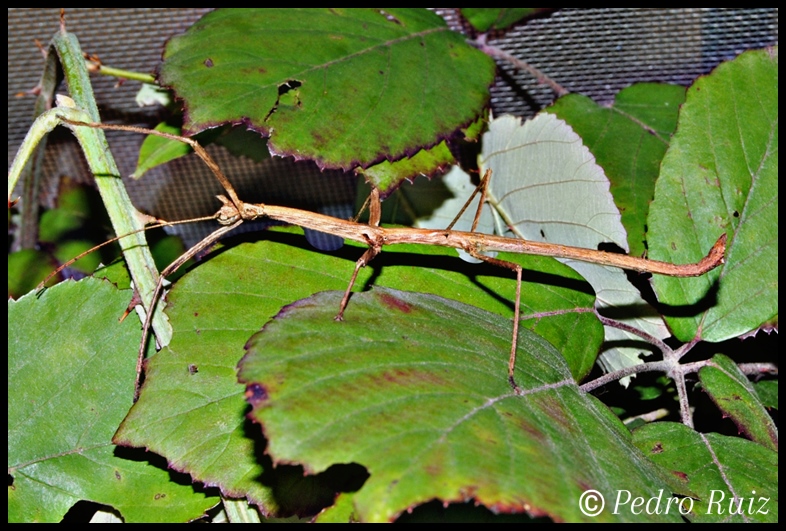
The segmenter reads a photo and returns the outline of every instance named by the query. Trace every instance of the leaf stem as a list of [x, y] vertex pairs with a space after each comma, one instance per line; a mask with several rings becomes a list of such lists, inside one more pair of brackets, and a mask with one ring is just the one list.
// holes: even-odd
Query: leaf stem
[[126, 79], [154, 85], [157, 84], [155, 76], [144, 73], [106, 66], [99, 61], [93, 58], [88, 58], [86, 61], [88, 71], [102, 75], [114, 77], [121, 79]]

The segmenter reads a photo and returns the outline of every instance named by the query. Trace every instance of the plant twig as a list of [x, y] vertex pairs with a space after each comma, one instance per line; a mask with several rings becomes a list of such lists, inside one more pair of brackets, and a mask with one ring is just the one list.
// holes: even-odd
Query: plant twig
[[554, 91], [557, 96], [563, 96], [571, 92], [562, 86], [554, 80], [538, 69], [497, 47], [487, 44], [485, 35], [481, 35], [477, 40], [468, 42], [487, 54], [487, 55], [507, 61], [515, 67], [519, 69], [527, 72], [537, 79], [539, 83], [547, 85]]
[[634, 327], [623, 322], [608, 318], [602, 315], [599, 311], [597, 307], [594, 307], [594, 313], [603, 325], [619, 329], [637, 336], [658, 348], [664, 355], [666, 358], [666, 352], [672, 350], [668, 345], [658, 338], [649, 334], [641, 329]]
[[738, 367], [743, 374], [750, 375], [762, 375], [766, 374], [773, 375], [778, 375], [779, 370], [777, 365], [770, 363], [743, 363], [738, 365]]
[[92, 55], [86, 57], [86, 66], [88, 71], [120, 79], [124, 79], [136, 81], [149, 84], [156, 84], [155, 76], [150, 74], [127, 70], [104, 65], [97, 57]]
[[680, 414], [683, 425], [684, 424], [690, 428], [694, 428], [688, 397], [687, 389], [685, 381], [685, 374], [682, 370], [681, 366], [678, 365], [666, 374], [671, 377], [675, 384], [677, 390], [680, 408]]
[[615, 371], [606, 374], [596, 379], [581, 385], [580, 389], [585, 392], [589, 392], [602, 386], [634, 374], [657, 371], [662, 372], [667, 372], [672, 367], [671, 363], [665, 360], [650, 362], [631, 366]]

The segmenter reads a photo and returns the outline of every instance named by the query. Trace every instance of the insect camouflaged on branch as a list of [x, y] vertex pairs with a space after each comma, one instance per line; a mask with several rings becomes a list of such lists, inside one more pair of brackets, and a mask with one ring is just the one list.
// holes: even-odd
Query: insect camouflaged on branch
[[[370, 199], [370, 223], [361, 223], [288, 207], [243, 202], [217, 164], [202, 146], [194, 140], [161, 132], [135, 127], [73, 121], [63, 118], [69, 125], [119, 130], [150, 134], [189, 144], [210, 169], [226, 191], [229, 197], [217, 196], [223, 205], [213, 216], [222, 226], [190, 249], [161, 272], [144, 324], [137, 367], [137, 384], [135, 394], [137, 399], [147, 337], [156, 303], [161, 294], [164, 278], [178, 269], [184, 263], [245, 221], [266, 218], [315, 230], [368, 245], [368, 249], [358, 260], [336, 317], [340, 321], [359, 270], [370, 262], [385, 246], [405, 243], [450, 247], [463, 250], [476, 258], [516, 271], [517, 283], [511, 351], [508, 369], [508, 380], [515, 390], [519, 390], [513, 378], [516, 357], [522, 271], [519, 265], [482, 255], [486, 251], [501, 251], [571, 259], [618, 268], [671, 276], [686, 277], [700, 276], [722, 264], [725, 252], [726, 234], [721, 235], [703, 259], [693, 264], [675, 264], [584, 248], [447, 229], [389, 228], [379, 226], [380, 200], [378, 190], [373, 189]], [[489, 177], [484, 176], [484, 185]]]

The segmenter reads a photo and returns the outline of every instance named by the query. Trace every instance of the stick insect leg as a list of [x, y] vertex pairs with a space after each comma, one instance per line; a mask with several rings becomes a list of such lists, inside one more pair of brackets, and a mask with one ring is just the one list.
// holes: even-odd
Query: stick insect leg
[[224, 225], [206, 237], [177, 259], [160, 273], [147, 313], [143, 327], [143, 332], [137, 361], [134, 397], [134, 403], [138, 400], [140, 389], [140, 382], [148, 335], [156, 305], [163, 289], [163, 282], [166, 277], [174, 272], [190, 259], [242, 223], [246, 212], [245, 203], [240, 200], [235, 190], [218, 165], [203, 147], [197, 142], [191, 139], [154, 130], [130, 126], [74, 121], [61, 117], [61, 120], [72, 125], [102, 129], [126, 131], [157, 136], [188, 144], [196, 154], [209, 168], [225, 190], [230, 200], [225, 200], [219, 197], [225, 205], [215, 217]]
[[486, 199], [488, 184], [491, 177], [491, 170], [487, 169], [479, 184], [475, 189], [457, 214], [445, 230], [451, 230], [464, 213], [478, 193], [481, 193], [480, 201], [471, 227], [470, 232], [475, 232], [481, 215], [483, 204], [485, 203]]
[[[349, 300], [354, 283], [361, 268], [366, 266], [375, 256], [381, 252], [382, 244], [379, 242], [368, 240], [369, 247], [357, 261], [352, 275], [346, 290], [340, 304], [339, 310], [334, 320], [340, 321], [343, 320], [343, 315]], [[378, 188], [372, 186], [371, 193], [366, 202], [369, 207], [369, 225], [374, 226], [379, 226], [381, 215], [381, 202]]]
[[214, 243], [224, 235], [240, 225], [244, 220], [240, 218], [230, 225], [223, 226], [218, 229], [193, 246], [163, 270], [160, 274], [144, 322], [136, 369], [136, 375], [134, 395], [134, 402], [138, 401], [140, 390], [140, 383], [149, 332], [152, 321], [152, 317], [163, 289], [163, 283], [166, 277], [178, 270], [181, 266], [200, 252]]
[[218, 165], [203, 147], [193, 139], [150, 129], [143, 128], [132, 126], [108, 124], [93, 122], [83, 122], [70, 120], [64, 117], [60, 117], [62, 121], [71, 125], [82, 126], [100, 129], [124, 131], [157, 136], [171, 140], [182, 142], [187, 144], [193, 149], [195, 153], [209, 168], [225, 190], [238, 211], [242, 216], [244, 203], [239, 198], [234, 188]]
[[516, 383], [514, 377], [514, 373], [517, 349], [520, 315], [520, 306], [522, 275], [522, 267], [518, 264], [486, 256], [474, 250], [469, 249], [465, 249], [471, 256], [494, 265], [506, 268], [515, 271], [517, 279], [515, 300], [514, 305], [513, 330], [508, 369], [508, 381], [516, 393], [519, 393], [521, 390]]
[[[517, 349], [520, 314], [520, 305], [522, 274], [522, 267], [518, 264], [486, 256], [474, 249], [469, 248], [464, 250], [472, 256], [478, 259], [494, 265], [510, 269], [516, 272], [517, 280], [514, 308], [513, 328], [510, 354], [508, 368], [508, 381], [516, 393], [521, 391], [515, 381], [514, 376]], [[446, 230], [450, 230], [455, 223], [462, 215], [479, 191], [481, 195], [471, 229], [471, 233], [476, 231], [479, 221], [483, 206], [486, 200], [487, 191], [491, 176], [491, 170], [487, 169], [478, 186], [469, 198], [458, 214]]]

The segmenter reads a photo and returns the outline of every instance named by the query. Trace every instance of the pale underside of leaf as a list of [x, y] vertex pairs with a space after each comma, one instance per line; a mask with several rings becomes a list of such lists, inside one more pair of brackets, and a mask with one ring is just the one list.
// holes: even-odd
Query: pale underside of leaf
[[[620, 214], [610, 194], [608, 181], [581, 140], [565, 122], [545, 112], [522, 125], [518, 118], [507, 116], [494, 120], [484, 138], [481, 166], [492, 170], [490, 200], [500, 212], [513, 232], [522, 238], [594, 249], [601, 243], [613, 243], [627, 250], [626, 233], [620, 221]], [[662, 320], [628, 281], [622, 270], [574, 261], [563, 261], [581, 274], [595, 288], [598, 308], [623, 307], [630, 316], [621, 320], [659, 338], [668, 337], [669, 333]], [[641, 363], [638, 354], [650, 352], [643, 348], [614, 347], [601, 354], [600, 363], [609, 371]], [[610, 342], [637, 340], [632, 334], [606, 326], [606, 339]]]

